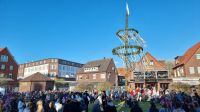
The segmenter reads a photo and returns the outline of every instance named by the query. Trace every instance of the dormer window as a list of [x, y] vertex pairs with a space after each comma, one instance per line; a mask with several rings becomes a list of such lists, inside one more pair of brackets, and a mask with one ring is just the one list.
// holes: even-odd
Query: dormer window
[[153, 60], [151, 60], [149, 64], [149, 65], [153, 66], [154, 64]]
[[6, 55], [1, 55], [0, 60], [2, 62], [8, 62], [8, 56]]

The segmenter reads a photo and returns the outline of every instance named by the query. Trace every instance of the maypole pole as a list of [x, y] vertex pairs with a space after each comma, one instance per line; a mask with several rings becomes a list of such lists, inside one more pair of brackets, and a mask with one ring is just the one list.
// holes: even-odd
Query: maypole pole
[[138, 61], [141, 54], [143, 54], [143, 50], [144, 42], [142, 38], [140, 37], [139, 33], [136, 29], [128, 27], [128, 23], [129, 11], [128, 4], [126, 1], [126, 8], [125, 29], [123, 29], [119, 30], [116, 34], [120, 40], [121, 40], [123, 45], [120, 46], [113, 49], [112, 51], [113, 55], [115, 55], [119, 56], [123, 61], [126, 72], [125, 70], [125, 87], [126, 91], [128, 90], [128, 86], [129, 82], [128, 78], [129, 76], [129, 72], [133, 72], [134, 68], [135, 70], [134, 63]]

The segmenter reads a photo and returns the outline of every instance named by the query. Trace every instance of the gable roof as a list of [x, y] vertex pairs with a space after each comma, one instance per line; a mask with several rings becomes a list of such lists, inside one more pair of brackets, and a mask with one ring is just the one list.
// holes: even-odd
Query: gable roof
[[50, 77], [45, 76], [39, 72], [36, 73], [31, 75], [19, 81], [22, 82], [33, 82], [44, 81], [42, 82], [49, 81], [54, 81], [49, 78]]
[[12, 58], [15, 63], [18, 64], [14, 57], [11, 53], [7, 47], [3, 48], [0, 48], [0, 52], [4, 51], [2, 50], [7, 50], [8, 53]]
[[[154, 69], [152, 70], [167, 70], [167, 68], [164, 60], [158, 60], [154, 57], [148, 52], [146, 52], [144, 56], [142, 58], [137, 64], [136, 62], [136, 69], [134, 70], [139, 71], [147, 71], [145, 70], [144, 69], [145, 67], [143, 63], [142, 62], [143, 60], [147, 60], [145, 61], [150, 62], [152, 59], [154, 63], [153, 65], [149, 65], [146, 67], [152, 68]], [[147, 68], [145, 69], [149, 69]]]
[[178, 62], [180, 63], [176, 64], [174, 68], [178, 67], [179, 66], [187, 63], [190, 59], [196, 52], [199, 48], [200, 50], [200, 42], [197, 43], [190, 48], [185, 52], [183, 56], [176, 57], [178, 58], [176, 60], [180, 61]]
[[[107, 71], [109, 65], [112, 60], [113, 62], [112, 58], [104, 58], [106, 59], [98, 60], [91, 61], [87, 63], [83, 66], [83, 67], [79, 69], [77, 73], [85, 73], [84, 70], [84, 68], [98, 67], [98, 71], [96, 72], [103, 72]], [[93, 73], [91, 72], [86, 72], [89, 73]]]

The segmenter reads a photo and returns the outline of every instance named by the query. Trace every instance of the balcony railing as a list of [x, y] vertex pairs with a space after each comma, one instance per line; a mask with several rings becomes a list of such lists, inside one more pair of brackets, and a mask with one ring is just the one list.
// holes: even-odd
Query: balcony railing
[[143, 79], [147, 80], [160, 79], [168, 79], [169, 77], [168, 71], [150, 71], [146, 72], [145, 73], [143, 72], [134, 72], [134, 79], [139, 80], [145, 80]]

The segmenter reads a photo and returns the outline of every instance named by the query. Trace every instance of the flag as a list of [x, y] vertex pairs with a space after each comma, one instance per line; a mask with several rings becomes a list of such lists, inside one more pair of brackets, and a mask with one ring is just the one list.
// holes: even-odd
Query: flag
[[126, 3], [126, 12], [128, 16], [129, 14], [129, 9], [127, 1]]

